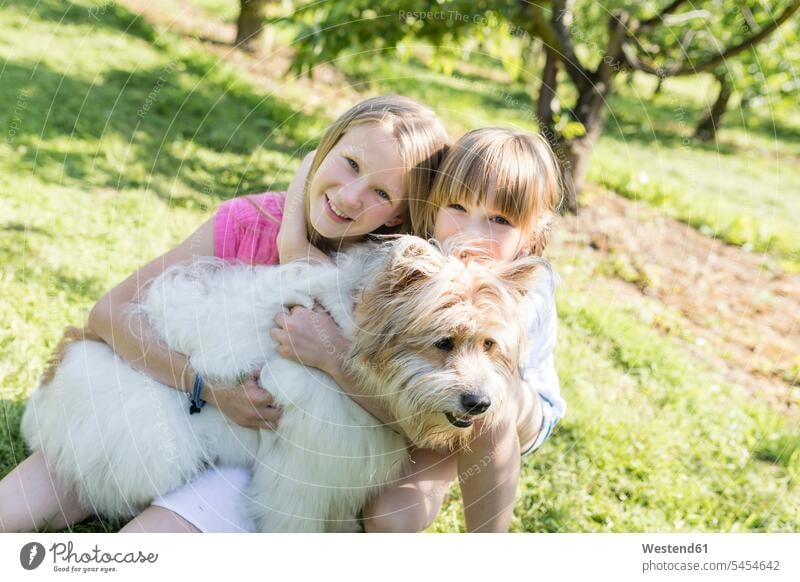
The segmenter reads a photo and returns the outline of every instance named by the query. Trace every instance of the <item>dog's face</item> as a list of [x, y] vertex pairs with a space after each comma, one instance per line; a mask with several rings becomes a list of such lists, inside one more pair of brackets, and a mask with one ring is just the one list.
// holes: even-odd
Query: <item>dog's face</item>
[[467, 446], [476, 431], [489, 426], [499, 418], [510, 386], [519, 381], [519, 365], [527, 337], [520, 304], [542, 260], [530, 258], [504, 264], [487, 261], [458, 259], [457, 252], [446, 254], [419, 238], [407, 236], [395, 240], [387, 250], [388, 258], [357, 302], [355, 310], [356, 327], [350, 367], [393, 413], [416, 446], [446, 450]]

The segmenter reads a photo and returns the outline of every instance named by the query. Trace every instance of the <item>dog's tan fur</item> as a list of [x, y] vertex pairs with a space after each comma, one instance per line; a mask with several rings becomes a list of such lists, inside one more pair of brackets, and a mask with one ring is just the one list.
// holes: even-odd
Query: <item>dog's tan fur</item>
[[47, 366], [40, 380], [40, 386], [46, 386], [51, 383], [58, 368], [65, 356], [67, 350], [72, 343], [87, 340], [105, 342], [101, 337], [91, 330], [87, 328], [80, 328], [72, 326], [67, 326], [51, 357], [48, 361]]
[[[526, 329], [520, 316], [522, 299], [543, 265], [542, 258], [528, 257], [506, 264], [460, 254], [456, 251], [444, 253], [419, 239], [410, 239], [408, 247], [396, 253], [392, 267], [356, 301], [354, 319], [361, 332], [356, 337], [348, 367], [367, 386], [396, 386], [375, 394], [387, 408], [402, 414], [397, 419], [403, 430], [417, 446], [446, 450], [468, 448], [478, 428], [485, 431], [500, 419], [509, 388], [519, 383], [520, 361], [526, 346]], [[491, 392], [492, 406], [480, 416], [481, 422], [467, 428], [457, 428], [450, 424], [443, 411], [457, 413], [452, 407], [463, 392]], [[452, 340], [453, 350], [438, 349], [435, 345], [444, 337]]]

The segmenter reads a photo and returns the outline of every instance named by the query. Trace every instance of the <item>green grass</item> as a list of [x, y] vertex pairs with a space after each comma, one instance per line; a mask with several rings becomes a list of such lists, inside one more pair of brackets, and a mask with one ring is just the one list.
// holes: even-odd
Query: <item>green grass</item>
[[[285, 187], [298, 160], [331, 118], [309, 104], [288, 80], [284, 99], [261, 91], [196, 43], [137, 19], [118, 4], [28, 1], [0, 8], [0, 129], [6, 139], [0, 140], [0, 284], [0, 476], [26, 456], [19, 432], [21, 410], [65, 324], [82, 324], [88, 310], [103, 293], [144, 262], [172, 247], [207, 218], [221, 199], [250, 192]], [[532, 531], [800, 531], [800, 433], [771, 410], [747, 398], [740, 387], [726, 384], [707, 364], [683, 348], [689, 338], [679, 316], [645, 296], [622, 303], [590, 254], [569, 252], [555, 244], [552, 256], [565, 281], [559, 296], [560, 330], [557, 365], [570, 410], [551, 441], [525, 462], [513, 529]], [[797, 224], [797, 206], [787, 188], [797, 185], [797, 170], [781, 174], [764, 130], [748, 132], [768, 149], [750, 155], [738, 142], [743, 131], [732, 128], [722, 152], [692, 143], [684, 150], [680, 135], [690, 127], [675, 128], [668, 104], [650, 111], [650, 122], [624, 92], [612, 108], [619, 122], [597, 146], [592, 178], [633, 184], [625, 194], [649, 201], [638, 178], [641, 170], [665, 188], [661, 199], [650, 201], [668, 210], [688, 188], [696, 197], [722, 179], [730, 192], [688, 206], [705, 220], [718, 216], [759, 216], [775, 231], [768, 250], [784, 261], [797, 251], [796, 236], [780, 224]], [[462, 129], [490, 124], [512, 124], [534, 129], [529, 92], [524, 87], [485, 80], [478, 74], [447, 77], [424, 69], [423, 63], [377, 56], [355, 63], [342, 60], [338, 66], [360, 90], [401, 92], [429, 101], [452, 127]], [[454, 487], [432, 531], [456, 531], [464, 528], [458, 489]], [[773, 141], [780, 156], [797, 155], [797, 143], [786, 130]], [[113, 531], [120, 525], [91, 521], [76, 528], [80, 531]], [[228, 2], [204, 0], [205, 7], [226, 18]], [[758, 214], [768, 196], [775, 196], [776, 214]], [[649, 123], [664, 135], [648, 141]], [[745, 243], [763, 244], [745, 229]], [[620, 172], [606, 170], [613, 161]]]
[[691, 136], [701, 114], [704, 102], [701, 82], [695, 80], [695, 94], [691, 95], [684, 80], [668, 82], [666, 90], [651, 100], [648, 79], [638, 79], [632, 88], [624, 88], [613, 98], [607, 122], [607, 130], [596, 149], [589, 175], [591, 180], [627, 197], [643, 201], [678, 219], [728, 243], [775, 256], [784, 268], [793, 271], [800, 269], [800, 234], [796, 227], [800, 217], [800, 129], [788, 125], [788, 115], [780, 115], [779, 107], [774, 118], [766, 112], [751, 111], [743, 112], [732, 106], [716, 144], [701, 143]]
[[191, 3], [201, 8], [211, 15], [223, 22], [230, 22], [235, 23], [238, 17], [240, 3], [235, 1], [219, 0], [191, 0]]

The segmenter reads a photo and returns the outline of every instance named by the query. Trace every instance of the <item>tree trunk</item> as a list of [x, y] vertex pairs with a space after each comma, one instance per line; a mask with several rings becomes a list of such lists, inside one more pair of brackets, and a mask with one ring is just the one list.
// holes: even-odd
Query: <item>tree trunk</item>
[[558, 162], [562, 177], [564, 199], [558, 210], [562, 213], [568, 211], [577, 214], [577, 195], [572, 177], [572, 170], [575, 160], [570, 146], [556, 128], [554, 111], [560, 110], [557, 93], [558, 57], [554, 50], [549, 47], [545, 46], [545, 62], [537, 102], [537, 115], [540, 132], [547, 140], [551, 147]]
[[541, 133], [549, 142], [560, 167], [562, 180], [563, 200], [560, 212], [578, 213], [578, 197], [585, 184], [591, 152], [602, 130], [602, 120], [606, 102], [610, 92], [611, 80], [604, 82], [589, 83], [582, 87], [574, 109], [571, 113], [573, 118], [581, 123], [586, 131], [583, 135], [566, 139], [556, 128], [553, 111], [553, 107], [557, 102], [556, 80], [558, 60], [554, 52], [547, 48], [546, 59], [537, 104], [537, 113]]
[[237, 26], [237, 36], [235, 45], [250, 51], [257, 51], [261, 49], [264, 41], [264, 25], [266, 18], [268, 0], [240, 0], [241, 8]]
[[[553, 126], [553, 111], [557, 106], [557, 86], [558, 58], [554, 51], [546, 45], [544, 49], [545, 57], [545, 61], [539, 93], [537, 101], [537, 113], [540, 130], [542, 131]], [[546, 137], [550, 142], [551, 148], [556, 145], [550, 135], [544, 137]]]
[[561, 144], [563, 160], [559, 160], [562, 165], [562, 175], [565, 207], [570, 213], [577, 214], [578, 206], [578, 196], [585, 186], [589, 165], [592, 150], [602, 131], [602, 121], [608, 90], [601, 90], [597, 85], [589, 88], [579, 96], [575, 114], [577, 120], [581, 122], [585, 129], [585, 134], [567, 139], [562, 137]]
[[663, 76], [658, 76], [657, 79], [657, 84], [655, 88], [654, 87], [653, 95], [650, 97], [654, 97], [662, 92], [663, 84], [665, 77]]
[[722, 119], [727, 109], [728, 104], [733, 91], [727, 72], [715, 76], [720, 84], [720, 89], [716, 100], [708, 113], [699, 123], [695, 130], [694, 136], [703, 141], [710, 141], [715, 139], [717, 132], [721, 125]]
[[[616, 15], [609, 22], [609, 41], [604, 57], [594, 72], [581, 68], [579, 72], [567, 68], [570, 80], [579, 93], [574, 107], [570, 112], [571, 118], [583, 126], [583, 133], [579, 135], [568, 125], [564, 126], [573, 137], [566, 136], [557, 129], [553, 109], [557, 102], [557, 78], [559, 62], [569, 67], [563, 60], [565, 56], [545, 42], [546, 56], [537, 106], [537, 112], [541, 131], [552, 147], [561, 169], [563, 200], [560, 211], [578, 214], [578, 197], [585, 184], [592, 150], [602, 131], [603, 114], [616, 76], [625, 69], [623, 58], [623, 47], [628, 21], [624, 15]], [[564, 23], [571, 11], [568, 4], [561, 2], [554, 5], [553, 27], [565, 36]], [[558, 44], [557, 35], [552, 44]]]
[[585, 128], [585, 134], [567, 139], [560, 134], [553, 123], [541, 126], [541, 133], [549, 142], [553, 150], [561, 171], [563, 200], [560, 210], [563, 214], [566, 211], [576, 215], [578, 211], [578, 196], [585, 185], [592, 150], [602, 131], [602, 115], [604, 111], [604, 100], [600, 98], [592, 101], [590, 114], [583, 120], [579, 119]]

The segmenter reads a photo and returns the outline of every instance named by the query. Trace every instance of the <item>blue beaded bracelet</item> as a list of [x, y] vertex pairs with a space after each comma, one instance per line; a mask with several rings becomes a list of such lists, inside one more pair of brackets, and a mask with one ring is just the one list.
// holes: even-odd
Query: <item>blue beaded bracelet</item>
[[190, 414], [199, 413], [205, 405], [206, 403], [200, 396], [203, 384], [200, 374], [196, 373], [194, 385], [192, 392], [190, 393]]

